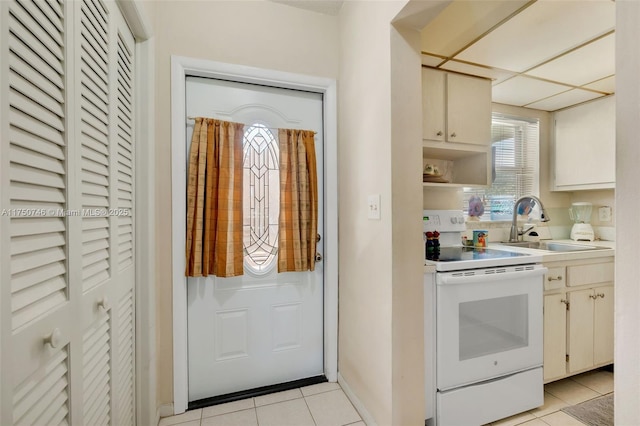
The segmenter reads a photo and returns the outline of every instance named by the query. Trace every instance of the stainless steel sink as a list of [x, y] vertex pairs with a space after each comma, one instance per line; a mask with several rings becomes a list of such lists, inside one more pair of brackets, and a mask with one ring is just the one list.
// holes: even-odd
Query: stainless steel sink
[[603, 247], [587, 245], [566, 243], [552, 242], [543, 241], [537, 242], [532, 242], [525, 241], [521, 242], [501, 242], [502, 245], [510, 246], [528, 248], [558, 252], [587, 251], [592, 250], [607, 249], [607, 247]]

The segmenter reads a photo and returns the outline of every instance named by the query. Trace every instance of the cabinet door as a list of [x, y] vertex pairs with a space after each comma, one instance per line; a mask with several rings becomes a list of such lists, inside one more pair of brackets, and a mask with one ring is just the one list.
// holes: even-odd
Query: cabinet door
[[595, 293], [596, 297], [594, 305], [594, 363], [597, 365], [613, 362], [614, 352], [614, 290], [612, 286], [604, 286], [595, 288]]
[[566, 294], [563, 293], [544, 296], [544, 381], [546, 382], [566, 375], [566, 302]]
[[571, 373], [589, 368], [594, 365], [593, 347], [594, 339], [594, 301], [595, 293], [593, 289], [574, 291], [567, 293], [570, 304], [568, 319], [568, 351], [569, 357], [568, 372]]
[[447, 74], [447, 141], [489, 146], [491, 142], [491, 84], [490, 80], [456, 74]]
[[428, 68], [422, 68], [422, 94], [423, 116], [423, 138], [429, 140], [444, 141], [446, 132], [445, 125], [445, 79], [446, 73]]
[[555, 116], [555, 143], [554, 147], [555, 169], [555, 189], [590, 189], [615, 188], [615, 100], [612, 96], [606, 98], [557, 112]]

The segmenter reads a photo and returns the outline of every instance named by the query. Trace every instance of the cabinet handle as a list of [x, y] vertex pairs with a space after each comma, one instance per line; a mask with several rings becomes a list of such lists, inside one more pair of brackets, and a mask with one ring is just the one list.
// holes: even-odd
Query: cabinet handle
[[436, 134], [436, 136], [442, 136], [443, 134], [443, 132], [442, 131], [438, 131]]
[[561, 303], [566, 304], [568, 304], [569, 303], [567, 299], [561, 299]]
[[562, 279], [561, 275], [556, 277], [548, 277], [548, 281], [561, 281]]
[[597, 297], [600, 295], [596, 295], [592, 294], [588, 296], [593, 299], [599, 298]]
[[454, 132], [452, 133], [451, 134], [452, 139], [453, 138], [457, 136], [455, 132]]
[[598, 293], [597, 296], [598, 297], [604, 298], [605, 296], [606, 295], [602, 293]]
[[56, 348], [60, 345], [61, 341], [61, 333], [59, 329], [60, 328], [54, 328], [51, 333], [44, 338], [44, 344], [50, 344], [52, 348]]

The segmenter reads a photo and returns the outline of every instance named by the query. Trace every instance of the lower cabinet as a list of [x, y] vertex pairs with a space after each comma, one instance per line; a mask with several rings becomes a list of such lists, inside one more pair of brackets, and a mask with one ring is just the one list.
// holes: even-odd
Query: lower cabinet
[[[544, 379], [545, 383], [612, 363], [614, 347], [613, 339], [614, 325], [614, 313], [613, 258], [593, 260], [585, 264], [574, 262], [563, 264], [554, 263], [547, 265], [549, 272], [545, 278], [544, 309]], [[608, 272], [590, 275], [590, 281], [597, 275], [596, 283], [576, 279], [585, 275], [578, 273], [583, 270], [603, 270]], [[567, 270], [566, 283], [557, 278], [565, 276]]]
[[544, 380], [545, 382], [566, 376], [567, 334], [566, 323], [567, 325], [566, 294], [564, 293], [544, 296]]
[[613, 333], [614, 329], [613, 304], [613, 286], [600, 286], [595, 288], [566, 292], [569, 303], [568, 318], [567, 323], [568, 329], [567, 342], [568, 356], [567, 371], [571, 374], [609, 363], [613, 361]]

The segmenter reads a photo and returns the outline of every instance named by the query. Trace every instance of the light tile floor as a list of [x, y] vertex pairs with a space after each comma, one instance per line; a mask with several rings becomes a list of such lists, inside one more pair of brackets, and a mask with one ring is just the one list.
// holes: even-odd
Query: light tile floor
[[358, 413], [337, 383], [322, 383], [316, 385], [285, 391], [190, 411], [180, 415], [160, 419], [159, 426], [177, 425], [182, 426], [311, 426], [365, 426]]
[[559, 410], [568, 406], [575, 405], [594, 398], [613, 392], [614, 381], [612, 372], [603, 370], [595, 370], [571, 377], [545, 385], [545, 391], [544, 406], [492, 423], [491, 426], [512, 426], [516, 425], [527, 426], [583, 426], [585, 424]]
[[[158, 426], [271, 426], [365, 426], [359, 415], [340, 387], [338, 383], [323, 383], [310, 386], [190, 411], [177, 416], [162, 418]], [[561, 411], [562, 408], [613, 392], [613, 372], [601, 370], [596, 370], [545, 385], [545, 397], [544, 406], [492, 423], [491, 426], [584, 426], [584, 424]]]

